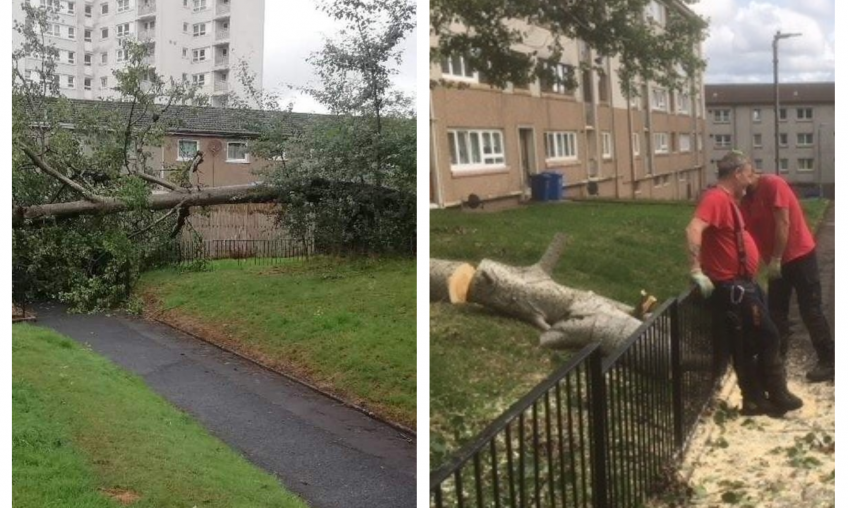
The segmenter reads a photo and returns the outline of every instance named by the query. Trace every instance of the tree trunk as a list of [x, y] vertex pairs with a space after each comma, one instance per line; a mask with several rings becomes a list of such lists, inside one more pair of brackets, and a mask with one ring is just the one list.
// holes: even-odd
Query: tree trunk
[[466, 302], [469, 285], [475, 271], [472, 265], [463, 262], [435, 259], [430, 259], [430, 302], [445, 301], [456, 304]]
[[[273, 201], [279, 197], [279, 191], [269, 187], [254, 184], [214, 187], [191, 191], [177, 191], [159, 194], [150, 194], [145, 208], [151, 210], [163, 210], [180, 206], [184, 207], [205, 206], [223, 204], [256, 203]], [[115, 198], [102, 198], [102, 201], [94, 202], [83, 200], [79, 201], [18, 207], [13, 210], [13, 227], [22, 225], [26, 219], [65, 218], [82, 215], [107, 214], [127, 211], [131, 209], [125, 202]]]

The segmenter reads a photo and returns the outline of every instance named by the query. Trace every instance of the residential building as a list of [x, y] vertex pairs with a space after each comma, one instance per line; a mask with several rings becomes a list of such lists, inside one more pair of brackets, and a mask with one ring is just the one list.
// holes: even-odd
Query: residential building
[[[184, 80], [201, 85], [201, 93], [208, 95], [213, 106], [226, 105], [228, 92], [241, 92], [236, 72], [238, 62], [245, 61], [248, 70], [261, 84], [263, 68], [265, 0], [16, 0], [13, 13], [15, 21], [24, 21], [23, 1], [46, 8], [52, 13], [48, 39], [59, 51], [56, 73], [60, 92], [69, 98], [82, 99], [108, 99], [116, 96], [114, 71], [124, 65], [127, 56], [120, 42], [130, 38], [150, 44], [150, 66], [167, 79]], [[35, 79], [39, 61], [32, 59], [25, 62], [25, 77]], [[19, 33], [13, 32], [13, 45], [18, 48], [22, 41]]]
[[[832, 196], [835, 178], [835, 82], [825, 83], [783, 83], [779, 85], [778, 137], [779, 153], [778, 170], [794, 187], [822, 191]], [[775, 133], [774, 84], [709, 84], [705, 88], [709, 136], [707, 149], [711, 163], [721, 158], [724, 152], [732, 148], [741, 150], [750, 156], [755, 166], [769, 173], [775, 173]], [[708, 180], [715, 181], [715, 167], [712, 163]]]
[[[627, 199], [693, 199], [705, 184], [703, 139], [706, 133], [701, 76], [692, 77], [682, 91], [671, 91], [652, 83], [640, 83], [638, 96], [628, 98], [617, 77], [619, 58], [602, 58], [582, 41], [564, 39], [562, 57], [558, 62], [547, 61], [558, 75], [590, 65], [576, 73], [577, 89], [534, 81], [524, 88], [510, 84], [503, 90], [486, 84], [480, 73], [466, 65], [464, 55], [452, 55], [431, 65], [430, 123], [430, 198], [432, 207], [449, 207], [478, 199], [517, 202], [529, 198], [533, 176], [546, 171], [562, 174], [565, 198], [596, 196]], [[694, 15], [680, 2], [661, 3], [653, 0], [645, 12], [661, 24], [667, 19], [667, 9], [674, 9], [682, 16]], [[543, 41], [550, 36], [545, 29], [513, 20], [514, 27], [527, 35], [524, 41]], [[548, 57], [539, 45], [515, 45], [513, 51], [536, 53], [541, 60]], [[438, 44], [437, 36], [431, 36], [431, 47]]]

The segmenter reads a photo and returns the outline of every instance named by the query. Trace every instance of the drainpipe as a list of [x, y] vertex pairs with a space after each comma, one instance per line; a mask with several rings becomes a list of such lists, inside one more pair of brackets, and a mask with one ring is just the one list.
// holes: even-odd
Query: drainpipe
[[[615, 178], [614, 182], [615, 186], [615, 198], [620, 200], [620, 191], [619, 158], [616, 150], [615, 150], [617, 134], [616, 127], [616, 113], [614, 105], [614, 93], [611, 64], [611, 58], [607, 57], [606, 60], [606, 75], [612, 121], [612, 137], [611, 141], [613, 145], [613, 162], [615, 174]], [[629, 102], [626, 107], [629, 109]]]

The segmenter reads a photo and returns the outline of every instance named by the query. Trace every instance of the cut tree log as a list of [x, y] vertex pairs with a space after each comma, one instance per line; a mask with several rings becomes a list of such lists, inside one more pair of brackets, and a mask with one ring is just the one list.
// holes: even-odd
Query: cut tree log
[[538, 263], [527, 267], [515, 267], [485, 258], [478, 266], [471, 281], [467, 301], [480, 304], [504, 314], [511, 315], [528, 322], [543, 330], [539, 345], [549, 348], [579, 348], [591, 342], [599, 342], [604, 354], [610, 354], [640, 326], [641, 320], [636, 317], [641, 309], [587, 291], [563, 286], [552, 279], [551, 274], [565, 248], [565, 235], [558, 233]]
[[474, 266], [463, 262], [437, 259], [430, 259], [430, 302], [446, 301], [454, 304], [465, 303], [467, 299], [468, 288], [475, 271]]

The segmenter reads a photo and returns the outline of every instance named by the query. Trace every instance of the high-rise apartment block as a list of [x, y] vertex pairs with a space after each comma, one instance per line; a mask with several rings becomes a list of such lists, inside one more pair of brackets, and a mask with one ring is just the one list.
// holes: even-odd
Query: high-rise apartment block
[[[244, 61], [258, 83], [262, 82], [264, 40], [264, 0], [22, 0], [47, 9], [52, 13], [48, 36], [59, 52], [56, 72], [61, 93], [70, 98], [93, 99], [114, 97], [115, 78], [113, 72], [126, 62], [127, 55], [120, 41], [131, 38], [150, 44], [150, 65], [166, 79], [183, 80], [198, 84], [202, 93], [208, 95], [213, 106], [225, 106], [229, 92], [240, 93], [236, 70], [239, 62]], [[39, 62], [34, 59], [25, 62], [26, 78], [36, 78]], [[14, 7], [15, 20], [23, 22], [25, 13], [19, 0]], [[14, 31], [13, 47], [20, 47], [21, 35]]]

